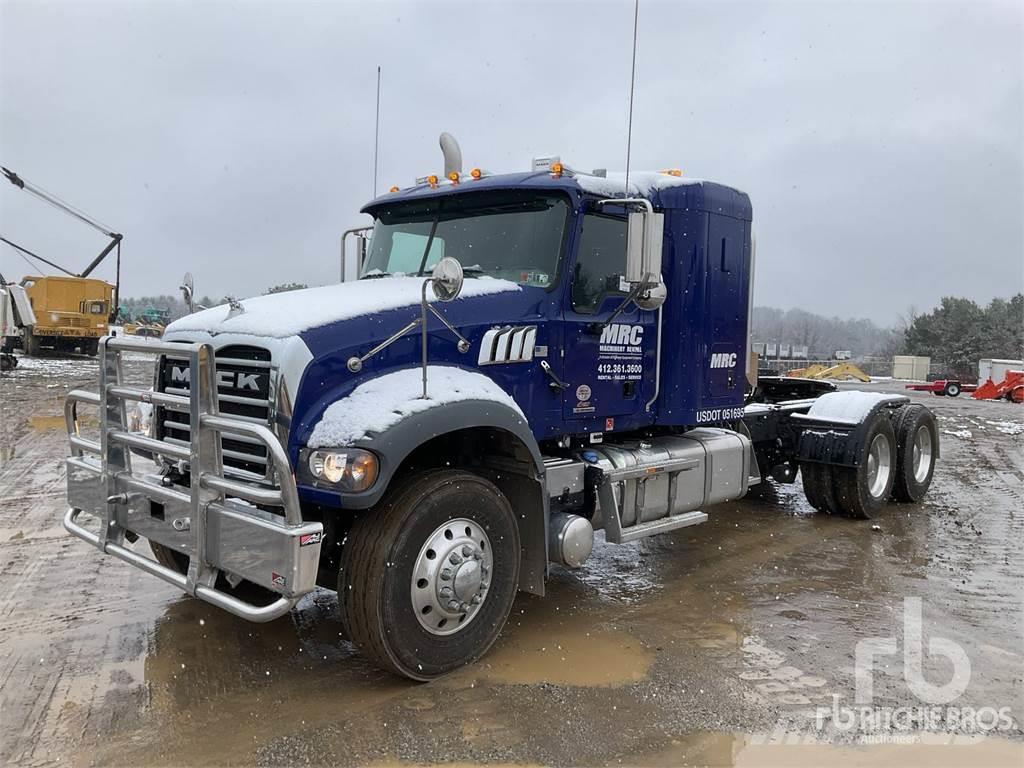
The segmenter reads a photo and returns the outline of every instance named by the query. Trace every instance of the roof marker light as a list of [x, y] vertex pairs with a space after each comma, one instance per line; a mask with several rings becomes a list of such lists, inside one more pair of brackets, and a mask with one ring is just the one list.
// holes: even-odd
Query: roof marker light
[[553, 177], [560, 177], [563, 173], [564, 168], [562, 162], [553, 162], [550, 166], [550, 172]]
[[389, 191], [389, 192], [394, 193], [400, 191], [398, 186], [392, 186]]
[[431, 175], [427, 176], [427, 181], [428, 185], [432, 188], [436, 188], [438, 185], [438, 177], [432, 173]]
[[681, 169], [667, 169], [660, 171], [664, 174], [676, 177], [681, 177], [683, 174]]
[[459, 172], [453, 171], [447, 174], [447, 178], [451, 181], [452, 184], [458, 184], [460, 180]]
[[473, 168], [470, 173], [471, 177], [475, 180], [479, 180], [483, 176], [482, 172], [480, 168]]

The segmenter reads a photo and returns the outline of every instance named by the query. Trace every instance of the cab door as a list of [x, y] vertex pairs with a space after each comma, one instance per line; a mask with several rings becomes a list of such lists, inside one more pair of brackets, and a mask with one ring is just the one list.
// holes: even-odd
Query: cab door
[[563, 418], [576, 420], [597, 419], [601, 423], [590, 431], [611, 431], [616, 417], [626, 417], [643, 411], [649, 392], [656, 344], [656, 312], [639, 310], [632, 304], [613, 318], [614, 313], [629, 291], [625, 281], [627, 236], [626, 215], [602, 211], [584, 213], [564, 316], [564, 339], [563, 378], [569, 386], [563, 390]]

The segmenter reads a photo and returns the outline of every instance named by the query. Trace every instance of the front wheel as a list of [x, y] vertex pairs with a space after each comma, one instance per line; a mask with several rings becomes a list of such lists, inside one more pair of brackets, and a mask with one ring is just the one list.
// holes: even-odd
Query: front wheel
[[518, 586], [520, 550], [518, 526], [509, 502], [495, 486], [484, 478], [457, 470], [431, 470], [408, 477], [388, 493], [382, 504], [358, 517], [350, 530], [343, 550], [338, 589], [343, 620], [356, 646], [383, 668], [416, 680], [430, 680], [482, 657], [497, 638], [508, 617]]

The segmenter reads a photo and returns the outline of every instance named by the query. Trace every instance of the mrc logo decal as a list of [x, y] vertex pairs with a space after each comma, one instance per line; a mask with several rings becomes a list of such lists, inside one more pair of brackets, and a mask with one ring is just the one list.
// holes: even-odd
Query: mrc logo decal
[[715, 353], [711, 355], [709, 368], [714, 369], [726, 369], [736, 367], [738, 357], [736, 353]]
[[642, 343], [644, 329], [642, 325], [618, 324], [611, 324], [603, 327], [599, 343], [602, 347], [607, 346], [630, 347], [639, 347]]

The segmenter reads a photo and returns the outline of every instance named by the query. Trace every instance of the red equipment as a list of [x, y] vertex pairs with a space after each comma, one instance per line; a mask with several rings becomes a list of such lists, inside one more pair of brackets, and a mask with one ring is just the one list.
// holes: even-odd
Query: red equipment
[[1024, 403], [1024, 371], [1008, 371], [1004, 380], [996, 384], [990, 379], [976, 389], [972, 396], [976, 399], [1006, 399], [1012, 402]]
[[957, 380], [939, 380], [922, 384], [906, 384], [904, 388], [917, 391], [927, 391], [939, 396], [945, 396], [956, 397], [962, 392], [973, 392], [977, 389], [977, 385], [969, 384], [962, 384]]

